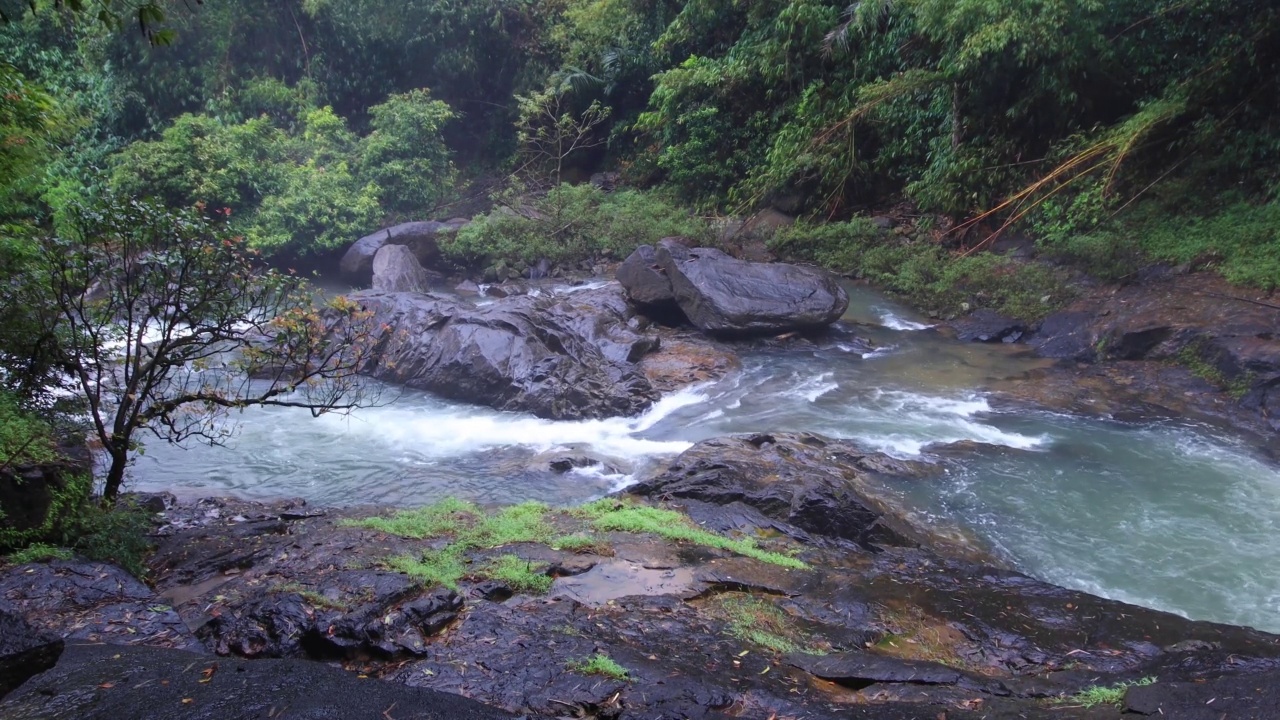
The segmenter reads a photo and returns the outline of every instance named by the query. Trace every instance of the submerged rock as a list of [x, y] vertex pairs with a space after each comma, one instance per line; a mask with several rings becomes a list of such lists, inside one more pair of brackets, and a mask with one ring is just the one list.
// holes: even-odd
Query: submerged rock
[[385, 245], [376, 252], [372, 267], [373, 276], [372, 281], [372, 290], [384, 292], [402, 292], [427, 293], [430, 289], [429, 275], [407, 247], [399, 245]]
[[619, 268], [618, 278], [633, 301], [650, 312], [668, 313], [675, 306], [691, 324], [709, 335], [731, 337], [823, 329], [840, 318], [848, 306], [848, 297], [836, 278], [822, 270], [780, 263], [754, 263], [736, 259], [718, 250], [707, 248], [686, 248], [679, 238], [666, 238], [655, 248], [648, 246], [639, 247]]
[[662, 342], [656, 333], [638, 331], [628, 325], [630, 311], [616, 285], [558, 297], [513, 296], [481, 308], [421, 294], [361, 292], [350, 297], [374, 314], [374, 323], [380, 328], [379, 351], [361, 371], [375, 377], [431, 392], [450, 399], [487, 405], [500, 410], [524, 411], [549, 419], [577, 419], [635, 415], [646, 409], [665, 391], [675, 388], [654, 383], [639, 369], [640, 360], [658, 351]]

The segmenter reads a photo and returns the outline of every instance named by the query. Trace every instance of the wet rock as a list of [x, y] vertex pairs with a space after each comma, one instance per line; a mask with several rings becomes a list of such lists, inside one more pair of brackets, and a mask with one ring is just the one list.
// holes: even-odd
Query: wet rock
[[630, 254], [618, 268], [615, 276], [624, 288], [628, 300], [645, 312], [661, 316], [682, 315], [676, 302], [669, 277], [658, 260], [656, 251], [653, 246], [642, 245]]
[[243, 720], [275, 717], [308, 720], [344, 719], [357, 720], [496, 720], [515, 716], [464, 697], [368, 679], [358, 679], [354, 674], [316, 662], [300, 660], [267, 660], [251, 661], [215, 657], [176, 650], [142, 647], [70, 645], [54, 668], [38, 676], [0, 703], [0, 715], [9, 720]]
[[431, 289], [429, 276], [409, 249], [401, 245], [385, 245], [376, 252], [372, 267], [372, 287], [374, 291], [393, 292], [427, 293]]
[[397, 245], [406, 246], [424, 269], [439, 267], [441, 259], [438, 243], [441, 235], [455, 234], [466, 222], [453, 220], [447, 222], [421, 221], [404, 223], [380, 230], [357, 240], [344, 255], [339, 264], [340, 271], [345, 279], [360, 286], [366, 286], [371, 282], [374, 270], [373, 265], [376, 254], [384, 245]]
[[1230, 675], [1199, 682], [1160, 682], [1150, 685], [1130, 687], [1124, 694], [1124, 712], [1175, 720], [1271, 720], [1280, 712], [1280, 669], [1268, 672]]
[[958, 339], [965, 342], [1015, 342], [1022, 337], [1027, 327], [1022, 322], [1002, 315], [984, 307], [953, 323]]
[[658, 393], [636, 367], [636, 363], [660, 345], [656, 336], [638, 333], [627, 327], [627, 308], [616, 286], [575, 293], [565, 298], [520, 296], [482, 307], [471, 307], [435, 297], [412, 294], [357, 293], [350, 298], [372, 312], [379, 331], [379, 352], [361, 369], [364, 373], [457, 400], [487, 405], [496, 409], [526, 411], [548, 419], [574, 419], [638, 414], [657, 399]]
[[665, 471], [630, 488], [628, 492], [642, 497], [691, 499], [721, 506], [741, 502], [772, 518], [813, 533], [867, 544], [913, 545], [916, 541], [908, 537], [903, 525], [884, 515], [889, 505], [871, 494], [867, 466], [879, 471], [894, 468], [904, 475], [926, 472], [923, 468], [808, 434], [779, 434], [734, 436], [703, 441], [678, 456]]
[[584, 450], [574, 450], [572, 451], [553, 451], [537, 455], [525, 464], [526, 469], [538, 472], [568, 473], [576, 469], [587, 468], [596, 468], [607, 474], [615, 474], [619, 472], [618, 468], [614, 465], [615, 460]]
[[933, 662], [903, 660], [860, 652], [852, 652], [819, 656], [797, 653], [786, 656], [786, 662], [815, 676], [858, 689], [877, 683], [905, 683], [925, 685], [955, 685], [966, 677], [958, 670]]
[[688, 249], [675, 238], [667, 238], [653, 252], [652, 263], [644, 252], [628, 259], [632, 270], [620, 277], [631, 293], [633, 285], [640, 296], [661, 301], [666, 297], [660, 276], [669, 279], [671, 296], [689, 322], [705, 333], [721, 336], [739, 336], [825, 329], [842, 315], [848, 304], [848, 296], [833, 276], [821, 270], [779, 263], [753, 263], [735, 259], [718, 250], [704, 248]]
[[1083, 361], [1092, 360], [1096, 354], [1095, 342], [1089, 326], [1092, 317], [1091, 313], [1078, 311], [1063, 311], [1048, 316], [1042, 322], [1029, 343], [1042, 357]]
[[0, 571], [0, 601], [35, 627], [54, 631], [71, 640], [111, 643], [141, 642], [172, 647], [193, 648], [200, 644], [173, 608], [146, 585], [122, 569], [111, 564], [74, 559], [16, 566]]
[[61, 637], [48, 631], [35, 629], [22, 617], [13, 611], [0, 607], [0, 699], [34, 675], [53, 667], [63, 650], [64, 643]]

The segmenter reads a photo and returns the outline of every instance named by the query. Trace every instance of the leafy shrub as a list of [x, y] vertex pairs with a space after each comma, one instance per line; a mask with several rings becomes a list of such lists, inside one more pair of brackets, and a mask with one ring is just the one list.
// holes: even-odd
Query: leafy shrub
[[427, 211], [433, 208], [445, 198], [452, 186], [455, 174], [448, 150], [441, 135], [442, 127], [456, 116], [446, 103], [431, 98], [427, 90], [416, 90], [391, 96], [384, 102], [370, 108], [372, 132], [361, 142], [362, 167], [369, 182], [381, 188], [381, 199], [386, 210], [402, 214]]
[[903, 296], [919, 306], [942, 315], [960, 314], [968, 307], [988, 307], [1019, 318], [1032, 319], [1042, 317], [1069, 299], [1072, 293], [1061, 272], [1042, 265], [1022, 262], [989, 252], [960, 255], [929, 241], [904, 239], [880, 231], [866, 219], [856, 218], [848, 222], [820, 224], [798, 223], [777, 233], [770, 245], [780, 253], [815, 262], [835, 272], [865, 278], [879, 287]]
[[622, 259], [638, 246], [672, 236], [686, 236], [697, 244], [712, 240], [711, 226], [658, 194], [629, 190], [607, 193], [589, 185], [562, 185], [516, 210], [505, 206], [477, 219], [440, 247], [445, 258], [460, 268], [478, 270], [497, 265], [523, 267], [545, 258], [556, 264], [565, 264], [596, 258]]
[[371, 183], [362, 185], [344, 160], [328, 166], [319, 165], [312, 159], [287, 171], [280, 191], [264, 198], [247, 231], [250, 246], [272, 255], [304, 255], [337, 249], [368, 232], [380, 216], [377, 187]]

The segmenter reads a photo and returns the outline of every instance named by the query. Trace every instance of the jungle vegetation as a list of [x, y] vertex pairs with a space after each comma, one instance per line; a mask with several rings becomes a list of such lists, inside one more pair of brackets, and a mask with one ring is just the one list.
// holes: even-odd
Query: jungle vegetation
[[[659, 231], [714, 240], [726, 217], [773, 207], [801, 221], [767, 240], [775, 250], [868, 279], [942, 313], [983, 304], [1025, 316], [1043, 315], [1067, 297], [1072, 272], [1121, 283], [1155, 260], [1221, 272], [1231, 282], [1273, 290], [1280, 281], [1280, 7], [1268, 0], [753, 0], [118, 0], [0, 0], [0, 296], [6, 321], [0, 329], [0, 429], [5, 467], [47, 459], [84, 383], [69, 396], [54, 391], [103, 337], [86, 337], [67, 322], [69, 262], [106, 262], [84, 232], [89, 219], [122, 243], [168, 224], [174, 244], [230, 248], [246, 282], [281, 282], [256, 264], [323, 263], [359, 236], [399, 220], [481, 213], [443, 254], [455, 269], [483, 272], [545, 258], [568, 263], [587, 255], [621, 256]], [[1028, 265], [1000, 254], [996, 241], [1012, 237], [1033, 245], [1043, 263]], [[616, 171], [626, 189], [611, 194], [582, 183], [594, 171]], [[890, 215], [899, 227], [888, 233], [870, 215]]]

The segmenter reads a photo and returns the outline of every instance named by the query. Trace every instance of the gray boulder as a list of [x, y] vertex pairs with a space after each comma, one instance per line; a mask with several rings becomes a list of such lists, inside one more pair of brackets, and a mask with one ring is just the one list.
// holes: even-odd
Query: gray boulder
[[366, 285], [370, 283], [373, 275], [373, 261], [379, 249], [386, 245], [399, 245], [408, 247], [423, 268], [433, 268], [441, 262], [439, 243], [441, 237], [455, 233], [468, 222], [459, 218], [447, 222], [425, 221], [408, 222], [383, 229], [359, 239], [350, 247], [340, 262], [340, 270], [344, 278], [357, 285]]
[[839, 319], [848, 307], [848, 296], [835, 277], [822, 270], [781, 263], [757, 263], [738, 260], [718, 250], [707, 248], [688, 249], [673, 238], [661, 242], [655, 252], [655, 259], [669, 280], [675, 302], [694, 326], [712, 336], [742, 336], [822, 329]]
[[372, 265], [372, 286], [374, 290], [385, 292], [406, 292], [425, 293], [429, 291], [429, 276], [409, 248], [401, 245], [385, 245], [376, 252]]
[[667, 309], [676, 307], [670, 280], [665, 271], [658, 261], [655, 247], [644, 245], [637, 248], [617, 269], [615, 277], [623, 286], [628, 299], [634, 304], [644, 309], [657, 308]]
[[661, 394], [635, 364], [660, 346], [657, 335], [638, 332], [627, 326], [628, 307], [616, 287], [579, 292], [565, 298], [514, 296], [480, 308], [423, 294], [360, 292], [349, 297], [374, 313], [374, 326], [379, 328], [378, 353], [361, 369], [364, 373], [450, 398], [506, 410], [526, 411], [550, 419], [577, 419], [639, 414]]

